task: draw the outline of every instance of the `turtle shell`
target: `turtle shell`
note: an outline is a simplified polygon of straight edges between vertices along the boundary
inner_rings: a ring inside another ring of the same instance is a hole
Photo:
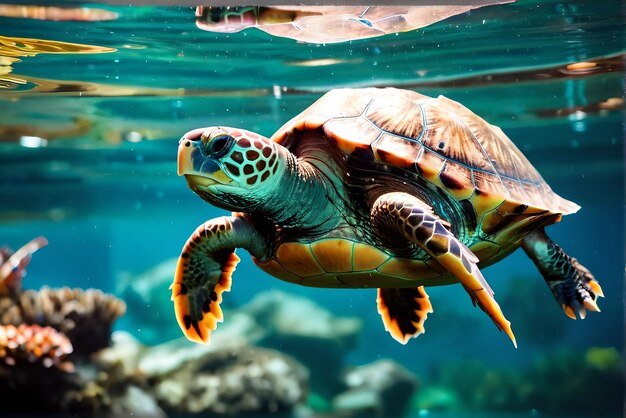
[[[330,91],[307,109],[287,123],[273,135],[272,140],[293,149],[299,131],[321,129],[330,142],[347,154],[408,170],[428,181],[433,186],[440,188],[464,206],[473,208],[477,222],[486,234],[494,233],[506,225],[508,229],[528,220],[531,215],[534,219],[552,217],[556,222],[560,217],[555,215],[575,213],[579,206],[558,196],[521,152],[498,126],[491,125],[462,105],[443,96],[432,98],[412,91],[389,88],[369,88],[365,89],[339,89]]]

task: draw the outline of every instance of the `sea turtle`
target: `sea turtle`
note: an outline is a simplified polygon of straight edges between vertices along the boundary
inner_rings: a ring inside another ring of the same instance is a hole
[[[231,288],[231,276],[239,259],[234,252],[235,248],[246,248],[260,268],[279,279],[306,286],[341,288],[378,288],[377,305],[386,329],[401,343],[424,332],[423,323],[432,309],[424,287],[460,282],[472,298],[516,344],[512,330],[479,269],[498,261],[520,246],[537,266],[567,316],[585,318],[586,310],[599,311],[595,298],[603,295],[600,285],[586,268],[567,254],[546,235],[543,228],[578,210],[579,206],[557,195],[499,127],[494,127],[462,105],[442,96],[433,98],[411,91],[391,88],[333,89],[269,138],[242,129],[213,127],[190,130],[179,142],[178,173],[184,175],[191,189],[207,202],[235,213],[207,221],[196,229],[183,248],[171,289],[177,320],[188,339],[204,343],[223,317],[219,306],[223,292]]]
[[[516,0],[497,0],[493,1],[468,1],[461,5],[379,6],[272,6],[265,7],[253,6],[218,7],[197,6],[196,11],[196,26],[207,31],[231,33],[254,27],[275,36],[285,37],[307,43],[334,43],[374,37],[392,33],[404,32],[424,27],[453,16],[484,6],[509,3]]]

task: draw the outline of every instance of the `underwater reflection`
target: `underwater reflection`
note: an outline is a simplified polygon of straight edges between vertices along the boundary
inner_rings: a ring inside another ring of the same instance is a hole
[[[102,9],[81,7],[80,8],[70,7],[58,7],[50,6],[28,5],[0,4],[0,17],[25,18],[38,20],[59,21],[108,21],[117,19],[118,15],[117,13]]]
[[[41,39],[0,36],[0,89],[15,89],[28,83],[28,77],[16,75],[11,75],[13,70],[12,65],[21,61],[21,57],[33,57],[39,54],[82,54],[115,52],[117,50],[113,48]]]
[[[17,142],[26,147],[35,148],[41,146],[46,146],[48,141],[60,138],[72,138],[87,134],[91,130],[92,124],[91,120],[81,117],[77,117],[69,123],[54,125],[16,124],[0,125],[0,142]],[[39,146],[30,146],[28,145],[36,142],[27,138],[40,138]]]
[[[395,87],[402,88],[435,87],[463,87],[500,84],[511,84],[526,81],[537,81],[559,79],[575,79],[608,73],[619,73],[624,71],[624,53],[612,56],[604,57],[598,57],[589,61],[566,64],[541,68],[534,68],[525,70],[517,69],[513,69],[505,72],[475,75],[444,80],[426,80],[422,82],[389,84]],[[420,70],[415,72],[420,77]]]
[[[196,25],[201,29],[214,32],[232,33],[254,27],[274,36],[285,37],[308,43],[335,43],[368,38],[394,33],[405,32],[421,28],[462,13],[481,7],[514,2],[516,0],[502,0],[498,1],[482,1],[466,2],[462,5],[412,6],[282,6],[262,7],[256,6],[212,7],[198,6],[196,10]]]

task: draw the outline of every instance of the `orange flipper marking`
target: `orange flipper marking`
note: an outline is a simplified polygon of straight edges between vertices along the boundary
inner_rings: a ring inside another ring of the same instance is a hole
[[[599,297],[604,297],[604,294],[600,285],[597,280],[591,280],[587,283],[592,290],[595,295]]]
[[[516,340],[511,328],[510,323],[503,314],[500,307],[493,297],[493,293],[476,264],[477,258],[472,254],[470,250],[463,246],[462,256],[459,257],[450,252],[437,256],[436,259],[445,267],[454,274],[464,287],[470,296],[474,304],[479,306],[484,312],[488,314],[498,328],[505,331],[517,349]]]
[[[190,340],[199,343],[208,343],[210,338],[210,332],[216,329],[218,323],[223,321],[223,313],[220,307],[223,292],[230,291],[232,282],[232,275],[240,259],[234,252],[229,254],[222,267],[219,278],[213,289],[200,304],[196,306],[195,312],[192,312],[190,305],[190,295],[195,290],[194,292],[205,291],[209,289],[194,289],[190,292],[184,283],[184,267],[186,260],[181,258],[178,263],[174,281],[170,288],[172,291],[172,299],[174,303],[175,312],[177,320],[185,336]],[[202,318],[195,321],[191,318],[195,317],[193,316]]]
[[[432,306],[426,293],[423,286],[415,288],[395,289],[378,289],[377,305],[378,311],[382,318],[385,328],[391,335],[395,339],[402,344],[406,344],[411,339],[425,332],[424,323],[427,318],[427,314],[433,312]]]

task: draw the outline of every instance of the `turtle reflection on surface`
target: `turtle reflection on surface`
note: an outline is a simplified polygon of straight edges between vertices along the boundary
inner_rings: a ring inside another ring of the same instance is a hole
[[[196,24],[201,29],[214,32],[234,33],[250,27],[255,27],[272,35],[290,38],[298,41],[310,43],[335,43],[381,36],[386,34],[410,31],[424,27],[445,19],[480,7],[514,2],[516,0],[497,0],[495,1],[471,1],[461,5],[417,6],[280,6],[264,7],[254,6],[214,7],[198,6],[196,10]]]

